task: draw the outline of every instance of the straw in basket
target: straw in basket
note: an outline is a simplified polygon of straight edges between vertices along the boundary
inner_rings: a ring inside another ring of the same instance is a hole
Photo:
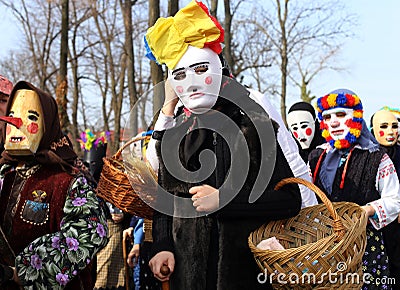
[[[276,190],[289,183],[296,183],[304,185],[311,189],[319,196],[323,203],[302,209],[297,216],[284,220],[273,221],[265,224],[250,234],[248,241],[249,246],[259,267],[276,289],[360,289],[363,283],[362,260],[366,245],[366,228],[367,218],[363,209],[355,203],[345,202],[338,202],[332,203],[317,186],[301,178],[287,178],[277,184]],[[271,237],[276,237],[286,250],[263,250],[256,247],[261,241]]]
[[[155,199],[155,194],[157,186],[157,177],[150,165],[138,158],[133,158],[126,162],[121,160],[122,151],[134,142],[148,138],[148,136],[141,136],[130,140],[126,143],[110,158],[103,158],[104,163],[97,189],[97,195],[107,201],[111,203],[127,213],[141,217],[151,219],[154,211],[150,205]]]

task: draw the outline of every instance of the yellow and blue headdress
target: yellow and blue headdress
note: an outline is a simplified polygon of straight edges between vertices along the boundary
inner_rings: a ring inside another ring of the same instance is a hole
[[[221,44],[224,40],[224,31],[219,22],[213,17],[209,13],[208,9],[202,2],[193,0],[188,5],[177,12],[175,16],[166,18],[159,18],[153,26],[149,28],[144,38],[146,50],[147,50],[146,56],[159,64],[166,64],[169,69],[173,69],[186,51],[189,45],[199,48],[208,47],[218,54],[222,53],[222,46]]]
[[[318,99],[317,102],[316,108],[318,112],[318,118],[321,120],[320,127],[322,131],[322,135],[331,146],[340,149],[348,148],[360,137],[362,129],[363,115],[363,107],[360,98],[353,92],[349,90],[345,89],[338,89]],[[353,109],[353,117],[351,121],[346,124],[350,129],[349,133],[345,137],[345,139],[337,140],[335,141],[331,136],[328,130],[328,126],[323,121],[322,113],[326,110],[335,108],[348,108]]]

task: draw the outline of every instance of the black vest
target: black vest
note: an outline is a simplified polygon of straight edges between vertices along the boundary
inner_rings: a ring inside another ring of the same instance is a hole
[[[380,150],[373,152],[366,150],[355,148],[351,154],[350,158],[348,161],[347,169],[344,178],[343,188],[339,188],[342,181],[342,177],[346,161],[337,169],[332,188],[332,194],[328,196],[331,201],[336,202],[342,201],[353,202],[360,205],[364,205],[370,202],[380,198],[380,193],[377,191],[375,186],[377,174],[380,162],[384,154],[383,150]],[[317,174],[314,183],[322,190],[327,193],[319,178],[320,168],[316,168],[319,160],[324,151],[321,149],[315,149],[309,156],[310,167],[312,172],[312,176],[315,177],[315,170],[317,170]],[[322,156],[321,165],[326,156]]]

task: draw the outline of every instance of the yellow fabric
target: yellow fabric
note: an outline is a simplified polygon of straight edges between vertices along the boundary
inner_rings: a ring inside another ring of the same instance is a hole
[[[185,7],[178,11],[174,17],[162,18],[158,19],[154,26],[150,27],[145,36],[148,44],[159,64],[165,63],[169,69],[174,69],[176,65],[186,51],[189,44],[198,48],[203,48],[205,43],[216,41],[220,36],[221,32],[214,22],[209,16],[199,5],[195,0],[194,0]]]

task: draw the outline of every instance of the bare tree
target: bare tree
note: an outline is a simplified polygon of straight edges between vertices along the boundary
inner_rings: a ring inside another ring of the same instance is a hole
[[[334,17],[332,14],[336,11],[345,11],[340,1],[321,1],[303,2],[291,0],[271,0],[272,6],[264,7],[258,7],[263,17],[259,18],[254,17],[252,22],[258,29],[261,34],[273,45],[275,52],[271,54],[272,60],[272,64],[280,73],[281,78],[279,91],[280,103],[280,110],[284,121],[286,124],[286,102],[288,78],[292,65],[292,61],[299,51],[309,48],[319,47],[319,53],[324,54],[328,51],[332,51],[332,47],[338,47],[347,38],[351,35],[350,29],[354,24],[354,19],[351,15],[343,13],[338,13]]]
[[[133,31],[132,20],[132,6],[134,6],[137,1],[127,0],[120,0],[120,5],[123,13],[125,36],[125,46],[127,61],[127,77],[129,96],[130,103],[130,107],[133,108],[138,99],[135,76],[135,66],[134,68],[135,59],[133,41],[132,35]],[[131,127],[133,130],[132,134],[135,135],[137,134],[138,123],[137,116],[137,110],[136,108],[132,110],[132,115],[130,119],[131,123]]]
[[[160,4],[159,0],[149,0],[149,19],[148,23],[150,27],[155,24],[155,23],[160,16]],[[155,85],[160,82],[164,80],[164,74],[161,66],[156,63],[152,61],[150,62],[151,72],[151,76],[153,85]],[[164,100],[157,97],[153,99],[153,113],[156,117],[154,118],[157,118],[158,113],[157,108],[161,107],[164,101]],[[163,92],[154,92],[155,97],[156,96],[163,96]]]
[[[59,68],[57,59],[60,60],[56,56],[60,50],[57,40],[60,36],[61,30],[61,10],[59,4],[52,1],[43,1],[37,0],[27,1],[23,0],[15,1],[0,0],[1,4],[10,9],[18,22],[23,33],[23,53],[18,55],[26,58],[22,60],[24,69],[20,72],[15,72],[16,79],[23,79],[31,82],[49,93],[54,94],[57,82],[56,78]],[[41,14],[36,12],[41,10]]]
[[[74,140],[79,137],[79,130],[89,128],[95,131],[104,130],[109,131],[114,130],[116,138],[110,149],[115,151],[118,147],[122,122],[138,97],[142,96],[148,100],[134,107],[138,108],[138,121],[143,128],[148,126],[148,108],[153,100],[153,111],[161,106],[163,102],[162,92],[147,93],[152,86],[164,80],[163,67],[144,58],[143,37],[148,27],[153,25],[160,16],[160,0],[89,0],[85,1],[69,1],[68,62],[67,67],[68,91],[71,101],[68,106],[72,124],[70,131]],[[301,89],[303,98],[312,98],[311,82],[327,69],[342,69],[339,64],[334,67],[336,56],[340,54],[341,45],[350,34],[348,27],[355,23],[338,0],[317,0],[309,2],[294,0],[247,1],[239,0],[223,0],[225,14],[219,16],[225,28],[225,43],[224,54],[234,75],[242,82],[272,96],[278,96],[282,115],[285,120],[287,91],[292,85]],[[61,38],[62,0],[49,1],[33,0],[0,0],[0,4],[12,12],[22,31],[21,45],[0,61],[2,72],[15,81],[25,79],[52,93],[56,92],[57,77],[65,68],[65,63],[60,64]],[[174,15],[178,8],[179,0],[168,0],[168,15]],[[210,12],[216,17],[218,0],[210,0],[211,6]]]
[[[219,0],[211,0],[210,10],[210,14],[217,19],[218,19],[217,15],[218,1]]]
[[[303,101],[310,103],[317,97],[313,94],[309,88],[312,81],[316,78],[323,72],[327,70],[340,71],[346,71],[346,69],[342,66],[337,65],[335,61],[340,51],[340,47],[333,47],[331,51],[327,51],[325,55],[319,55],[316,50],[312,51],[311,49],[307,52],[302,48],[296,56],[294,56],[294,61],[297,68],[297,73],[288,74],[290,79],[300,90],[300,96]]]
[[[67,101],[68,103],[67,95],[68,89],[67,72],[68,50],[68,35],[69,13],[69,0],[61,0],[62,9],[61,35],[60,56],[60,66],[59,73],[57,78],[56,99],[58,106],[58,110],[60,121],[61,128],[65,134],[69,133],[70,129],[69,128],[70,124],[69,119],[67,112]]]
[[[179,1],[177,0],[169,0],[168,3],[168,15],[172,16],[176,14],[178,12],[179,8]]]

